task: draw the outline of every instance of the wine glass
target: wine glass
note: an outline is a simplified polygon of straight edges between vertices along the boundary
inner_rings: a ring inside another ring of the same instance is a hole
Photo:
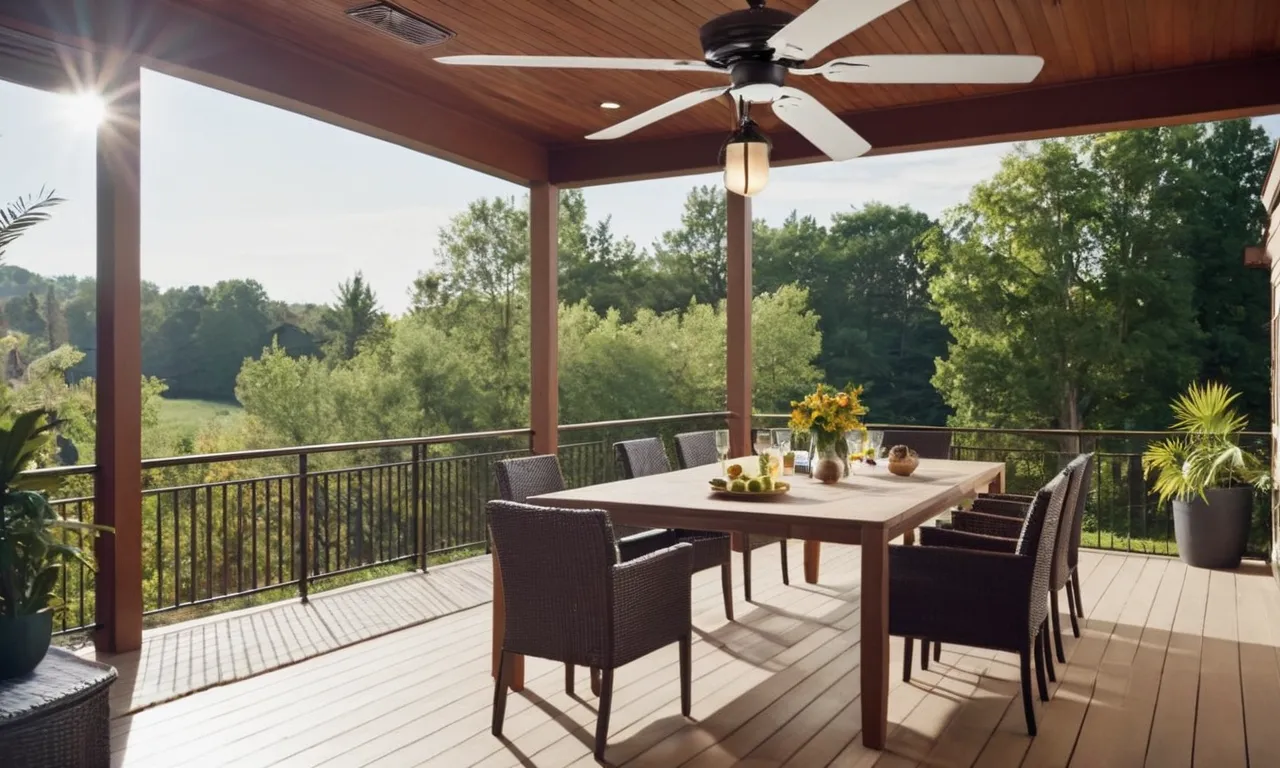
[[[868,447],[872,449],[874,458],[880,458],[881,454],[880,452],[884,437],[884,431],[875,430],[868,433]]]
[[[721,467],[721,473],[724,474],[725,464],[728,458],[730,447],[729,431],[725,429],[714,431],[717,452]]]
[[[755,451],[757,455],[763,455],[770,449],[774,447],[774,438],[771,430],[760,429],[755,432]]]
[[[864,447],[863,443],[864,433],[860,430],[853,430],[845,433],[846,444],[849,454],[850,461],[860,461],[863,457],[863,453]]]

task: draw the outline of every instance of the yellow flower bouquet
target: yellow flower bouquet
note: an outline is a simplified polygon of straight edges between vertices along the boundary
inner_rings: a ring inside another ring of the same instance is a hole
[[[848,386],[843,391],[819,383],[814,393],[807,395],[803,400],[791,402],[792,410],[789,426],[794,431],[809,431],[813,456],[810,461],[810,474],[826,482],[835,482],[838,478],[849,474],[848,451],[846,433],[864,428],[861,418],[868,411],[861,401],[862,387]],[[832,461],[839,462],[833,469]]]

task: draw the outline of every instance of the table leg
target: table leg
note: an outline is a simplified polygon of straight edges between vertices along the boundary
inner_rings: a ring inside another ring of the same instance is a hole
[[[1003,468],[997,478],[993,479],[989,485],[988,492],[995,494],[1005,492],[1005,472]]]
[[[819,570],[821,551],[821,541],[806,540],[804,543],[804,576],[806,583],[815,584],[819,581]]]
[[[492,557],[493,570],[492,670],[493,677],[497,677],[502,645],[505,630],[505,599],[500,567],[496,553]],[[513,654],[508,660],[511,666],[511,672],[509,678],[509,686],[512,691],[519,692],[523,690],[525,678],[525,656]]]
[[[883,749],[886,743],[889,681],[888,594],[888,530],[884,527],[865,526],[862,530],[861,607],[860,630],[861,661],[860,665],[863,743],[868,748]]]

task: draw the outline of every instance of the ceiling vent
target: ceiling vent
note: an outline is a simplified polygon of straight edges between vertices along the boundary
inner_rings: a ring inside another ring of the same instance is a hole
[[[348,10],[347,15],[361,23],[366,24],[411,44],[424,47],[439,45],[454,37],[454,32],[385,2],[379,2],[374,4]]]

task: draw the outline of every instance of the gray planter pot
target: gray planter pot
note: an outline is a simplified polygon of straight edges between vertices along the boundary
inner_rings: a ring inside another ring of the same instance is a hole
[[[0,680],[26,675],[36,668],[45,656],[50,646],[53,626],[53,611],[46,609],[35,614],[19,616],[14,618],[0,617]]]
[[[1250,486],[1208,489],[1204,498],[1195,497],[1191,500],[1173,501],[1173,514],[1176,540],[1180,559],[1189,566],[1205,568],[1238,568],[1247,546],[1252,514],[1253,490]]]

